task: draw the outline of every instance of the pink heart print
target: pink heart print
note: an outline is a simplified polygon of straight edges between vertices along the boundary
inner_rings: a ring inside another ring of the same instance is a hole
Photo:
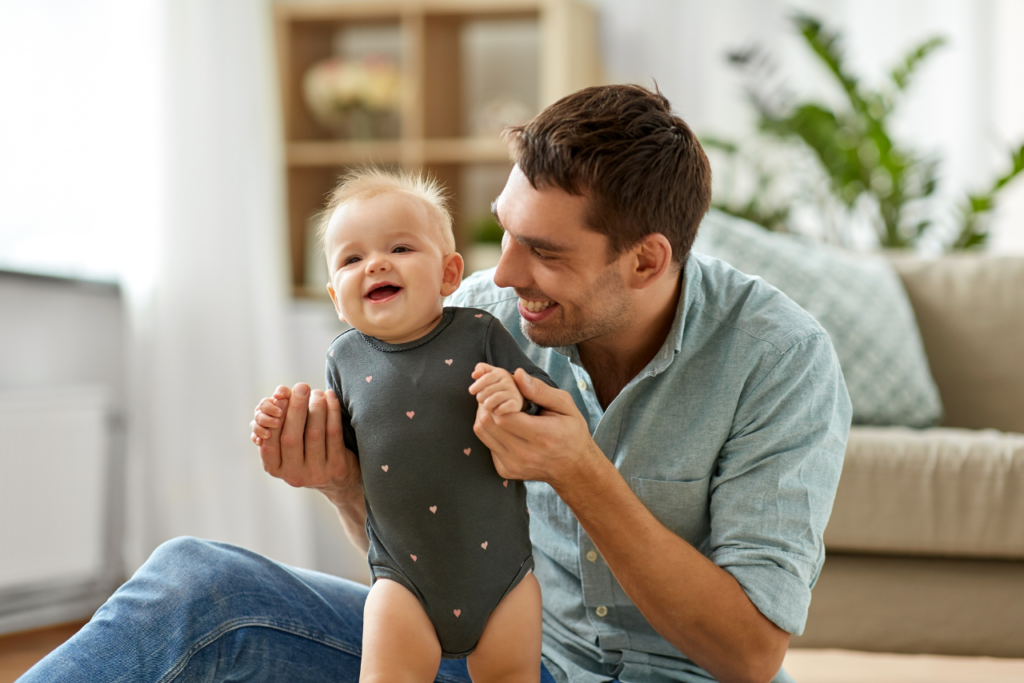
[[[370,383],[372,379],[372,374],[371,376],[367,376],[365,379],[367,383]]]
[[[507,488],[508,484],[508,480],[504,480],[503,482],[503,486]]]
[[[329,353],[329,356],[332,357],[333,357],[334,353],[334,351],[332,348]]]
[[[437,508],[437,507],[435,504],[434,506],[430,506],[430,511],[434,514],[436,514]]]
[[[488,542],[486,541],[481,544],[481,548],[485,550],[486,550],[488,546]]]
[[[414,417],[415,413],[415,411],[407,411],[406,414],[409,419],[411,419]]]
[[[456,609],[452,611],[456,617],[457,619],[461,614],[461,609]]]
[[[477,314],[473,317],[480,318],[481,318],[483,314]]]
[[[453,359],[446,359],[445,362],[447,365],[451,366],[453,362]]]
[[[380,468],[386,473],[388,471],[389,467],[388,465],[384,465]]]
[[[464,454],[468,456],[471,452],[471,448],[467,448],[463,450]]]
[[[411,559],[415,562],[417,561],[417,556],[413,554],[410,554]]]

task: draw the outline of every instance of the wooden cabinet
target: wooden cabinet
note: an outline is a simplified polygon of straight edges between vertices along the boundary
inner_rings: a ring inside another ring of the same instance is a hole
[[[531,115],[566,94],[601,81],[594,10],[579,0],[410,0],[405,2],[281,3],[274,6],[284,120],[289,242],[294,293],[299,296],[320,296],[324,289],[308,231],[309,219],[322,208],[326,194],[346,168],[369,163],[429,172],[445,183],[451,193],[459,251],[464,253],[474,240],[468,227],[487,206],[472,195],[487,191],[510,169],[506,148],[494,130],[483,134],[473,122],[474,98],[484,91],[492,96],[506,88],[515,89]],[[342,140],[316,122],[303,98],[302,81],[309,67],[339,51],[346,40],[357,41],[367,35],[395,51],[402,82],[397,139]],[[501,35],[518,36],[519,52],[487,56],[488,48],[500,49]],[[484,59],[491,59],[491,71],[481,74],[479,67]]]

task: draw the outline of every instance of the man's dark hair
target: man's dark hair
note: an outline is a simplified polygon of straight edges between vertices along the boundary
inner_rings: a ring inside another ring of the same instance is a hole
[[[670,102],[659,92],[636,85],[610,85],[585,88],[557,101],[526,124],[508,128],[504,134],[513,158],[534,188],[556,187],[589,200],[585,219],[589,228],[608,237],[613,255],[618,255],[653,232],[664,234],[672,246],[674,263],[680,267],[685,263],[703,216],[708,212],[711,199],[711,169],[705,153],[687,124],[671,112]]]

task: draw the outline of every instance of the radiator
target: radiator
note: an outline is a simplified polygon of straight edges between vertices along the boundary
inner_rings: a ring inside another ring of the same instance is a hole
[[[117,575],[116,534],[112,524],[120,493],[112,456],[120,431],[112,417],[108,392],[101,386],[84,386],[45,390],[0,392],[0,634],[46,624],[88,617],[111,592]]]

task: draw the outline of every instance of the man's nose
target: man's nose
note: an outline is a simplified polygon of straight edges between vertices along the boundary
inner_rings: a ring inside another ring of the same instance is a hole
[[[502,253],[496,268],[494,279],[495,285],[502,288],[511,287],[526,289],[532,284],[532,279],[529,273],[527,261],[524,248],[506,233],[502,242]]]

